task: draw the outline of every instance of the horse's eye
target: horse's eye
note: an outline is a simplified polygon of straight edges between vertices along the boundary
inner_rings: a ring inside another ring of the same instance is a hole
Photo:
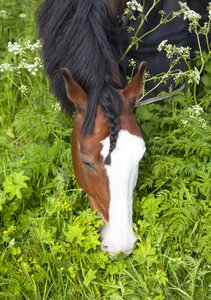
[[[89,161],[85,160],[82,161],[84,166],[91,171],[94,171],[95,169],[94,165]]]

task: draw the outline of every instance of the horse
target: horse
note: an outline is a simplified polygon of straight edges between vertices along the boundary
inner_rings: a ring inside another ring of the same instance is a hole
[[[56,0],[45,0],[38,9],[37,16],[42,44],[43,57],[45,69],[51,80],[54,91],[67,111],[75,110],[74,126],[72,136],[72,160],[76,179],[81,188],[85,190],[88,196],[91,208],[97,211],[103,220],[104,224],[101,234],[101,250],[114,255],[122,252],[127,256],[133,251],[136,239],[132,224],[133,190],[137,182],[139,162],[142,158],[146,150],[141,131],[134,117],[133,110],[136,102],[143,94],[146,63],[142,61],[136,74],[130,83],[125,84],[118,64],[118,60],[121,54],[121,47],[116,44],[116,37],[120,33],[116,31],[117,23],[117,14],[122,14],[126,2],[119,0],[65,0],[61,2]]]
[[[112,254],[123,253],[128,256],[135,248],[136,238],[132,224],[133,191],[137,181],[139,163],[146,150],[141,131],[135,120],[133,112],[136,102],[143,94],[146,65],[153,76],[157,71],[164,72],[170,67],[168,60],[163,53],[157,52],[157,47],[162,40],[167,37],[170,42],[185,47],[187,40],[187,22],[178,18],[169,24],[165,24],[144,38],[141,46],[137,49],[131,49],[130,55],[135,58],[139,66],[136,74],[130,83],[126,82],[128,55],[121,59],[130,39],[125,26],[120,26],[118,15],[122,15],[127,2],[123,0],[44,0],[37,12],[37,17],[42,47],[44,67],[52,83],[52,87],[63,108],[70,114],[75,111],[74,129],[72,135],[72,158],[75,175],[79,184],[87,193],[91,208],[97,211],[102,217],[104,224],[101,234],[101,250]],[[159,11],[163,10],[168,13],[179,8],[178,1],[163,0],[156,2],[156,9],[151,12],[142,30],[149,31],[159,23]],[[150,9],[150,5],[156,1],[150,0],[145,3],[146,9]],[[180,64],[179,69],[185,68],[185,64]],[[189,0],[191,4],[196,5],[196,1]],[[136,21],[134,27],[140,26]]]

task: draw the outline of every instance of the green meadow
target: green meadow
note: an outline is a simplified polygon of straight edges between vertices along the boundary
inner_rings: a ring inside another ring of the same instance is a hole
[[[157,103],[141,106],[136,111],[136,117],[142,129],[147,148],[146,154],[140,164],[138,183],[134,192],[134,226],[138,239],[136,247],[132,255],[126,258],[121,254],[111,260],[100,249],[100,237],[98,229],[102,223],[96,213],[90,210],[86,194],[78,186],[74,176],[71,159],[71,142],[72,120],[64,114],[51,91],[50,85],[42,67],[40,46],[34,14],[41,1],[35,0],[0,0],[0,299],[5,300],[15,299],[40,300],[177,300],[211,300],[211,91],[211,57],[205,52],[198,54],[191,64],[192,70],[196,67],[201,70],[199,83],[188,83],[183,91],[175,94],[167,100]]]

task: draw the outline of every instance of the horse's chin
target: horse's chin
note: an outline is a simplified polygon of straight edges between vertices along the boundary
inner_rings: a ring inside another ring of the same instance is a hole
[[[101,233],[102,242],[101,246],[101,250],[104,252],[108,252],[109,256],[113,257],[119,254],[119,253],[123,253],[125,256],[129,256],[133,251],[134,250],[137,239],[132,227],[131,228],[127,228],[120,230],[116,231],[109,227],[105,225],[102,230]]]

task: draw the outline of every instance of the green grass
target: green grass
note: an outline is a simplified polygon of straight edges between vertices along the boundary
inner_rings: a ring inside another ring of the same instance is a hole
[[[136,112],[136,116],[141,125],[147,146],[147,152],[140,165],[140,175],[134,195],[134,225],[138,238],[137,247],[128,259],[120,255],[112,261],[99,248],[99,235],[98,231],[101,221],[96,214],[90,211],[86,195],[78,186],[75,180],[71,163],[71,139],[72,121],[59,111],[54,97],[49,91],[49,82],[40,67],[35,77],[26,70],[0,72],[0,269],[0,299],[53,299],[57,300],[71,299],[146,300],[211,299],[211,126],[210,122],[211,104],[211,60],[205,53],[206,65],[196,94],[191,85],[168,101],[139,108]],[[7,51],[8,41],[17,42],[22,45],[29,40],[32,44],[38,39],[34,15],[40,1],[0,0],[0,8],[8,13],[6,18],[0,17],[1,42],[0,47],[0,64],[7,63],[17,66],[24,57],[27,62],[33,62],[34,58],[40,56],[39,50],[31,51],[15,56]],[[203,110],[196,114],[196,95],[198,103]],[[20,18],[21,13],[27,14],[24,19]],[[199,58],[194,63],[198,66],[200,62]]]

